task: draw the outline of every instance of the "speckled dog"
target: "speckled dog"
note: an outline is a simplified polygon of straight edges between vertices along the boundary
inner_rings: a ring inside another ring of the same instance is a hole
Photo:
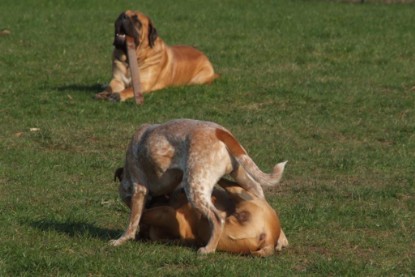
[[[111,241],[112,245],[117,246],[135,237],[147,197],[168,194],[179,188],[183,188],[191,205],[206,217],[212,230],[210,238],[205,246],[199,249],[197,253],[204,254],[215,252],[218,243],[223,230],[224,222],[223,215],[216,209],[211,200],[212,191],[215,185],[222,176],[229,174],[243,188],[259,198],[264,198],[262,186],[275,186],[281,178],[286,162],[278,163],[271,174],[266,174],[262,172],[248,155],[246,151],[228,130],[216,123],[186,119],[171,120],[164,124],[145,124],[139,127],[128,147],[124,168],[120,177],[121,181],[119,190],[121,198],[131,209],[129,224],[125,232],[119,239]]]

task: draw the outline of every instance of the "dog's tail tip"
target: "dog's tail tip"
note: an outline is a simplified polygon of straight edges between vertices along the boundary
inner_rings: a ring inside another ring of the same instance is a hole
[[[275,165],[273,169],[273,175],[282,175],[283,172],[288,161],[287,160],[282,162],[281,162]]]
[[[281,166],[279,167],[285,168],[285,167],[288,162],[288,160],[286,160],[284,161],[279,163],[275,166]]]
[[[285,167],[288,161],[284,161],[275,165],[272,172],[271,177],[272,180],[269,185],[272,186],[273,186],[277,185],[280,181],[282,177],[283,173],[285,169]]]

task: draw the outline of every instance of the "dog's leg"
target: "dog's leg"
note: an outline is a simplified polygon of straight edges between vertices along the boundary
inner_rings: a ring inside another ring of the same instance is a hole
[[[209,84],[213,82],[213,80],[219,77],[219,75],[214,73],[214,71],[212,66],[209,62],[191,79],[190,84]]]
[[[103,92],[96,94],[96,99],[102,99],[116,101],[120,101],[119,91],[120,92],[126,89],[126,87],[130,85],[130,75],[128,65],[126,62],[127,58],[125,54],[121,50],[115,49],[113,53],[112,74],[112,78],[106,89]]]
[[[225,178],[222,178],[218,180],[217,184],[220,186],[230,194],[232,195],[235,194],[237,195],[242,193],[245,192],[245,188],[244,190],[239,183],[229,180]],[[243,199],[241,200],[245,200],[247,199]]]
[[[129,87],[121,91],[114,93],[110,96],[111,98],[111,100],[119,102],[120,101],[122,102],[127,100],[128,99],[133,98],[134,96],[133,88],[131,87]]]
[[[107,100],[111,98],[112,97],[114,97],[113,94],[117,94],[118,92],[123,90],[125,89],[125,85],[123,81],[115,78],[110,81],[110,82],[103,92],[99,93],[95,95],[95,98],[99,100]],[[115,100],[117,99],[112,99]]]
[[[201,210],[199,206],[197,209],[203,213],[207,218],[209,222],[209,224],[211,228],[211,236],[208,242],[205,247],[202,247],[198,249],[198,254],[206,254],[213,253],[215,252],[221,236],[224,228],[224,220],[220,215],[219,213],[213,205],[209,208],[205,205],[204,204]]]
[[[253,256],[260,257],[265,257],[273,255],[275,252],[274,253],[274,249],[271,245],[267,245],[255,251],[251,251],[251,253]]]
[[[211,235],[209,240],[205,247],[198,248],[198,254],[206,254],[215,252],[224,227],[224,220],[217,209],[214,206],[211,201],[211,196],[213,187],[204,186],[200,183],[190,182],[189,186],[185,189],[188,198],[193,207],[203,214],[207,219],[211,228]]]
[[[140,220],[144,207],[146,196],[148,191],[146,187],[142,185],[136,184],[134,192],[131,198],[131,208],[129,224],[125,232],[119,239],[110,241],[110,244],[114,246],[118,246],[122,244],[128,240],[134,239],[139,225]]]
[[[278,242],[276,247],[275,248],[276,251],[282,251],[282,248],[284,248],[288,247],[289,244],[284,232],[283,231],[281,228],[279,239],[278,237]]]
[[[230,174],[240,186],[249,192],[262,199],[264,199],[264,193],[262,188],[260,184],[253,179],[245,170],[245,169],[240,166],[238,166],[235,170],[230,173]]]

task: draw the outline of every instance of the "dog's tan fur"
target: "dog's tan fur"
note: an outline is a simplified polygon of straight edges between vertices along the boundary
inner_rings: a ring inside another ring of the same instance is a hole
[[[184,188],[187,197],[192,206],[208,219],[211,229],[211,235],[206,246],[199,249],[199,253],[209,253],[215,251],[221,235],[225,221],[223,216],[212,204],[211,197],[214,186],[223,175],[230,174],[240,186],[260,199],[265,198],[261,185],[273,186],[277,184],[282,176],[285,163],[280,163],[275,166],[272,174],[265,174],[259,169],[244,149],[228,130],[216,123],[186,119],[171,120],[164,124],[146,124],[141,126],[133,137],[127,151],[126,158],[119,191],[122,199],[131,205],[130,221],[126,231],[119,239],[112,241],[115,246],[135,237],[147,196],[154,196],[168,194],[179,188]]]
[[[170,86],[175,86],[195,84],[207,84],[212,82],[218,75],[214,73],[213,67],[206,55],[194,48],[189,46],[168,46],[157,34],[157,32],[150,18],[140,12],[136,11],[127,10],[120,15],[115,22],[115,34],[114,45],[116,46],[113,52],[112,75],[112,79],[106,89],[102,92],[96,95],[96,99],[110,99],[124,101],[135,96],[131,84],[131,76],[125,48],[121,45],[117,45],[117,35],[127,35],[135,38],[136,45],[136,53],[140,76],[140,84],[142,93],[147,93]]]
[[[217,209],[224,215],[225,219],[224,229],[218,243],[217,250],[240,254],[250,254],[256,256],[265,257],[274,254],[275,249],[280,250],[289,244],[280,226],[280,222],[277,214],[265,200],[257,197],[243,189],[238,184],[222,178],[218,183],[226,191],[215,188],[212,195],[212,201]],[[207,243],[210,236],[209,222],[196,210],[192,208],[184,193],[176,193],[171,196],[169,202],[161,205],[156,203],[144,211],[140,226],[143,225],[141,236],[153,240],[166,240],[179,239],[184,242],[198,245]]]

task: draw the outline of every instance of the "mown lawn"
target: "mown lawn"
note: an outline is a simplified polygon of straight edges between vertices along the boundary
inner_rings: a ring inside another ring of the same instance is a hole
[[[0,244],[0,276],[55,276],[59,275],[126,276],[288,276],[295,275],[358,276],[415,275],[415,54],[414,3],[384,4],[380,1],[368,1],[364,4],[335,1],[291,1],[287,0],[227,1],[168,0],[162,1],[92,1],[2,0],[0,4],[0,30],[7,29],[11,34],[0,35]],[[134,131],[141,123],[166,121],[174,118],[191,118],[216,121],[232,131],[263,170],[268,172],[278,161],[289,160],[282,183],[278,188],[266,190],[267,199],[278,212],[291,246],[279,255],[262,259],[218,253],[199,258],[195,249],[169,244],[130,242],[118,248],[109,247],[108,241],[120,235],[128,221],[128,212],[118,198],[117,184],[112,181],[114,169],[122,165],[127,144]],[[196,46],[209,56],[221,78],[209,86],[171,88],[146,95],[144,106],[136,106],[134,102],[114,103],[97,101],[92,98],[110,78],[113,24],[119,13],[126,9],[139,9],[152,18],[160,36],[169,44],[187,44]]]

